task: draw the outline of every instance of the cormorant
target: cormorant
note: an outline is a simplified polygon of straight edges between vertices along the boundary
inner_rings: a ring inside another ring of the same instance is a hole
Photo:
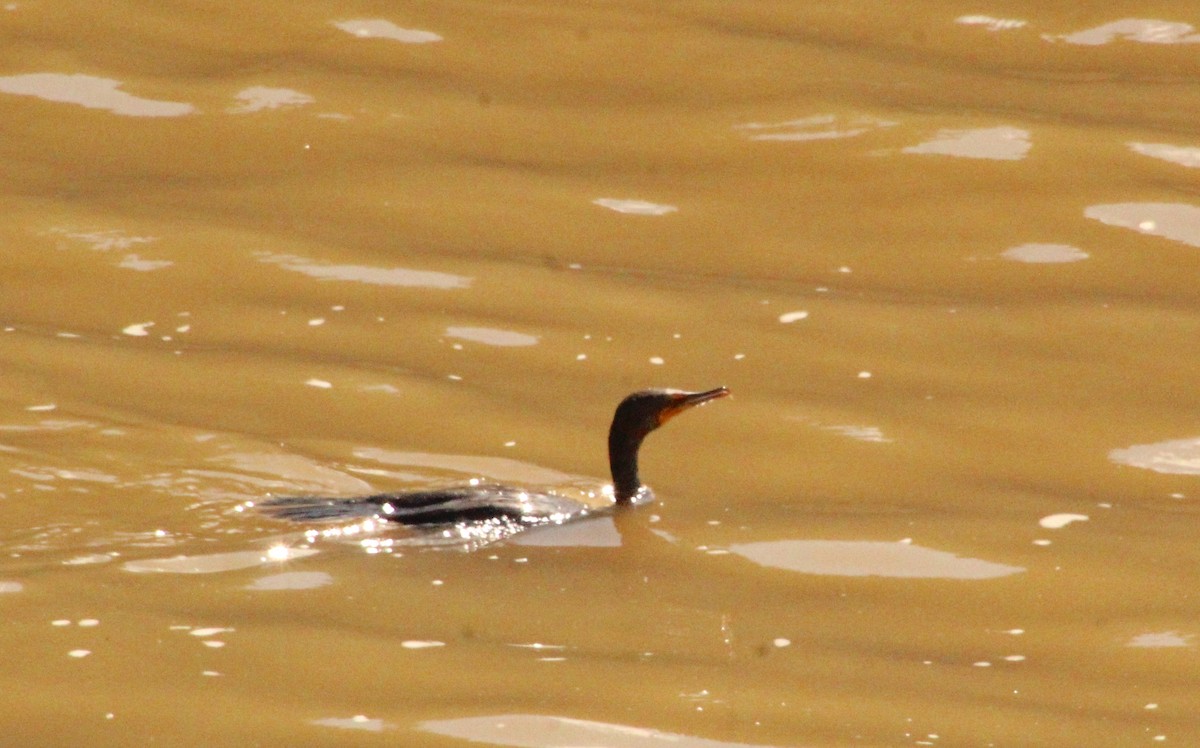
[[[413,527],[434,529],[490,523],[506,530],[504,535],[532,526],[561,523],[584,515],[596,508],[566,497],[498,484],[474,484],[423,491],[380,494],[354,498],[288,497],[269,499],[260,505],[270,516],[297,521],[307,521],[373,517]],[[706,391],[691,392],[669,389],[649,389],[636,392],[623,399],[615,411],[608,435],[608,448],[614,504],[619,507],[647,503],[653,500],[652,491],[641,483],[638,471],[638,453],[644,438],[672,417],[686,410],[730,394],[727,388],[720,387]]]

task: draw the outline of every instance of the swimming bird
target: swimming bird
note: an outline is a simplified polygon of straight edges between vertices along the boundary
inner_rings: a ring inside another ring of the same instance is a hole
[[[443,530],[448,527],[468,528],[473,525],[487,526],[505,536],[528,527],[560,523],[586,515],[595,508],[565,496],[496,484],[474,484],[404,493],[385,493],[355,498],[329,498],[308,496],[272,498],[259,505],[266,513],[276,518],[300,521],[314,521],[372,517],[416,528]],[[627,395],[617,407],[608,433],[608,449],[614,507],[623,507],[646,503],[654,500],[651,490],[641,482],[638,469],[638,454],[643,441],[647,435],[683,411],[729,395],[728,388],[718,387],[707,391],[689,392],[671,389],[646,389]]]

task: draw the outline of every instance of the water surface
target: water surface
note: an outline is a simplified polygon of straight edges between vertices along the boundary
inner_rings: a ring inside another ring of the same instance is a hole
[[[0,315],[0,598],[10,659],[0,726],[46,744],[690,745],[694,746],[1190,744],[1200,741],[1197,510],[1200,166],[1199,20],[1177,11],[944,4],[411,4],[372,9],[335,3],[75,8],[17,1],[0,11],[0,115],[4,209]],[[604,431],[620,397],[645,385],[700,389],[720,385],[736,396],[679,419],[648,440],[641,466],[658,504],[463,552],[424,549],[377,525],[318,532],[261,517],[251,505],[273,494],[355,495],[486,478],[589,492],[606,482]]]

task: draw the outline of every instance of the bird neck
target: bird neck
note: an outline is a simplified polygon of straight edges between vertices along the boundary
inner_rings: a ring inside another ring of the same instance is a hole
[[[609,439],[609,459],[616,503],[622,505],[632,503],[642,487],[638,474],[638,452],[645,434],[625,434],[610,430]]]

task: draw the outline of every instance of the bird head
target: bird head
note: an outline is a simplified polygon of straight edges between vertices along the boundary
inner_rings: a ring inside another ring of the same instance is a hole
[[[723,386],[702,392],[689,392],[671,389],[649,389],[636,392],[626,397],[617,407],[613,421],[613,430],[621,432],[633,438],[640,439],[680,413],[691,408],[729,395],[730,391]]]

